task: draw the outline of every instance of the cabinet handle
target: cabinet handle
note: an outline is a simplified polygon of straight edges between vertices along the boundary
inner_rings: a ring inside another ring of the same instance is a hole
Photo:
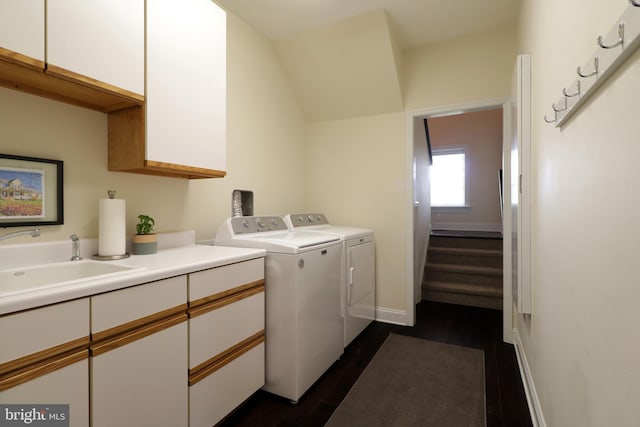
[[[35,365],[3,375],[0,379],[0,392],[27,382],[88,358],[89,353],[86,348],[81,350],[61,355],[54,356]]]
[[[95,357],[106,352],[128,344],[135,341],[183,322],[187,320],[187,313],[180,313],[173,316],[131,331],[122,335],[116,336],[91,346],[91,356]]]

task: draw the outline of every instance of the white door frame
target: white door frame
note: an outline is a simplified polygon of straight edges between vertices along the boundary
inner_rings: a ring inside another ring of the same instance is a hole
[[[408,214],[407,223],[407,247],[408,251],[407,262],[407,275],[410,279],[407,283],[406,293],[407,301],[407,325],[415,325],[415,305],[420,301],[415,301],[413,262],[414,208],[413,204],[414,200],[413,164],[414,158],[413,147],[414,141],[413,128],[413,121],[417,118],[445,116],[501,107],[503,111],[503,147],[507,141],[510,148],[510,100],[506,98],[497,98],[459,104],[432,107],[407,111],[407,164],[407,188],[409,189],[407,197],[408,202],[407,209]],[[512,343],[512,294],[509,271],[509,277],[503,282],[503,341]],[[510,266],[511,260],[510,253],[503,253],[506,262],[507,256]],[[509,176],[510,171],[503,170],[503,177]],[[507,240],[506,236],[503,236],[503,241]],[[505,199],[505,207],[508,206]],[[503,167],[508,166],[503,163]],[[507,188],[505,184],[505,194]]]

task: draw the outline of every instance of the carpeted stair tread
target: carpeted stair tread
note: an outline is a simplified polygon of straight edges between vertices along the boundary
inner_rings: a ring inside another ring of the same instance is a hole
[[[478,295],[487,297],[502,298],[503,292],[501,287],[455,282],[427,281],[423,286],[424,289],[428,291],[434,291],[447,292],[471,295]]]

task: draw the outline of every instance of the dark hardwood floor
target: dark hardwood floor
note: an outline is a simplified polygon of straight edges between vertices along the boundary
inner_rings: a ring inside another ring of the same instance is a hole
[[[415,327],[406,327],[377,322],[372,324],[346,348],[343,355],[305,394],[296,405],[287,400],[263,391],[258,391],[219,425],[226,427],[233,426],[261,427],[276,426],[281,427],[298,426],[311,427],[324,425],[386,338],[390,332],[446,343],[482,349],[485,353],[486,411],[488,427],[515,427],[532,425],[513,347],[502,342],[502,311],[422,301],[417,307],[416,317],[417,321]]]

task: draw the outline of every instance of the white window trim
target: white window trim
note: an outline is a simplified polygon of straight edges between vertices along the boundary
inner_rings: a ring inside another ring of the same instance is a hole
[[[432,156],[463,153],[465,156],[465,204],[461,206],[432,206],[437,212],[446,213],[466,212],[472,208],[470,201],[471,200],[470,193],[471,181],[469,171],[470,160],[469,153],[469,144],[458,144],[456,145],[444,145],[436,148],[432,148]]]

